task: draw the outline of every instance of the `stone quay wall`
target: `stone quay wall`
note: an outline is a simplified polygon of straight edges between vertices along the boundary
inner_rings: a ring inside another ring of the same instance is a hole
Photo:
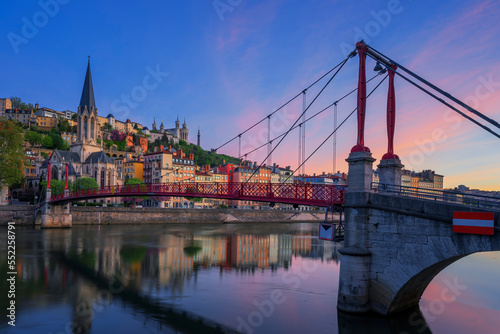
[[[266,210],[221,209],[184,209],[162,208],[134,208],[112,207],[71,207],[71,212],[74,225],[99,224],[138,224],[161,223],[244,223],[267,222],[319,222],[324,220],[324,213],[320,211]]]
[[[0,225],[7,225],[8,222],[14,222],[21,225],[34,225],[34,206],[32,205],[14,206],[16,205],[7,205],[5,206],[0,206]]]

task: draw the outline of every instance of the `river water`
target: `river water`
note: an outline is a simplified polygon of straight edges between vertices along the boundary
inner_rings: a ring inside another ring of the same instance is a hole
[[[263,333],[500,333],[500,252],[476,254],[461,259],[444,270],[431,282],[423,296],[419,307],[389,319],[373,315],[360,317],[336,311],[340,257],[338,251],[342,246],[341,242],[322,241],[317,238],[318,224],[260,224],[219,225],[194,224],[174,225],[103,225],[75,226],[70,229],[43,230],[16,226],[16,242],[15,327],[9,326],[5,311],[9,305],[7,256],[0,261],[0,301],[3,315],[0,321],[0,333],[220,333],[226,332]],[[7,228],[1,227],[0,232],[2,255],[7,253]]]

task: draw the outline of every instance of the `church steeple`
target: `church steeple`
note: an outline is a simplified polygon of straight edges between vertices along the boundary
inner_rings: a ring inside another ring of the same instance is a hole
[[[93,152],[97,152],[102,150],[101,146],[97,144],[98,136],[98,111],[96,107],[92,79],[90,65],[90,56],[89,58],[82,93],[77,114],[77,137],[75,141],[71,146],[71,151],[79,153],[82,162]]]
[[[93,88],[91,72],[90,67],[90,57],[89,57],[87,69],[83,88],[80,102],[79,107],[80,107],[82,112],[85,110],[85,106],[90,111],[92,107],[96,109],[95,103],[94,92]]]
[[[201,138],[200,131],[200,127],[198,127],[197,143],[197,146],[200,146],[200,136]]]

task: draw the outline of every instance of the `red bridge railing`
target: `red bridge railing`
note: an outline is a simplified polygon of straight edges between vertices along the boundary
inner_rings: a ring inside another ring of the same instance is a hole
[[[123,186],[108,186],[96,189],[79,190],[63,194],[52,196],[50,202],[54,203],[93,198],[147,196],[162,197],[166,196],[216,198],[231,200],[257,201],[319,206],[325,207],[344,204],[345,186],[329,185],[294,184],[268,183],[185,183],[178,184],[166,183],[164,184],[143,184]]]

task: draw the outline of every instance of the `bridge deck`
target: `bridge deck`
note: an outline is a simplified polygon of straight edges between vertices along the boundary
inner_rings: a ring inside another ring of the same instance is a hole
[[[179,184],[165,183],[163,184],[145,184],[122,186],[108,186],[96,189],[79,190],[63,194],[51,196],[50,203],[55,204],[65,202],[95,198],[148,196],[157,197],[191,197],[214,198],[233,200],[268,202],[316,206],[325,207],[342,205],[344,202],[345,186],[327,185],[264,183],[186,183]]]

